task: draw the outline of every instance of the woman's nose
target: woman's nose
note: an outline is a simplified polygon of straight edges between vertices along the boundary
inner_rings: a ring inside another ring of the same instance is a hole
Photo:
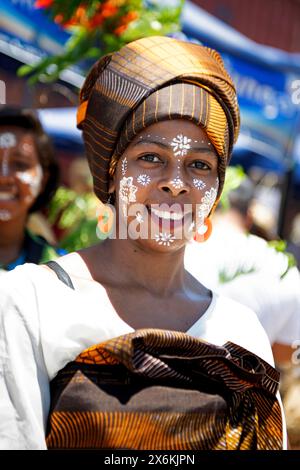
[[[167,179],[162,180],[160,184],[159,183],[159,187],[162,191],[167,192],[171,194],[176,197],[177,196],[189,192],[189,186],[184,177],[178,172],[171,174]]]
[[[9,163],[7,158],[3,157],[2,160],[0,156],[0,177],[3,178],[7,178],[11,176],[11,171]]]

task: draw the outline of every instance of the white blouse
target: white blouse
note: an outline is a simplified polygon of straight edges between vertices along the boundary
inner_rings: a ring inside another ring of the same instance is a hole
[[[46,449],[45,432],[50,402],[49,383],[62,368],[86,348],[114,337],[134,331],[128,324],[123,321],[114,309],[104,289],[99,283],[87,281],[89,285],[87,290],[76,285],[76,280],[71,277],[76,290],[70,289],[46,268],[32,264],[27,264],[1,276],[0,285],[0,449]],[[230,299],[213,293],[212,302],[206,311],[186,333],[217,345],[222,345],[227,341],[233,342],[253,352],[274,366],[271,348],[267,336],[253,311]]]

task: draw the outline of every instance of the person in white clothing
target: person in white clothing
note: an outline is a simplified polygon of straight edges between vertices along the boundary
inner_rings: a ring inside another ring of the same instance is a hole
[[[254,195],[254,188],[250,180],[246,178],[237,189],[233,190],[229,196],[230,206],[229,210],[220,210],[215,213],[213,219],[214,229],[205,246],[194,243],[188,244],[185,254],[185,266],[187,270],[208,287],[249,307],[256,313],[267,334],[273,349],[276,363],[280,364],[291,363],[295,346],[300,341],[300,276],[297,267],[289,267],[289,258],[285,253],[277,251],[263,239],[249,232],[253,219],[251,215],[251,201]]]
[[[94,189],[102,204],[99,215],[98,232],[103,242],[43,266],[26,264],[1,277],[0,294],[0,397],[0,447],[9,449],[86,448],[166,450],[213,449],[286,449],[285,422],[278,393],[279,373],[275,370],[270,343],[254,312],[238,303],[214,293],[191,275],[184,267],[185,246],[193,237],[201,243],[210,234],[210,217],[220,197],[227,165],[239,130],[239,113],[234,86],[217,52],[198,45],[163,37],[151,37],[132,42],[119,51],[99,60],[91,70],[81,90],[78,119],[94,181]]]

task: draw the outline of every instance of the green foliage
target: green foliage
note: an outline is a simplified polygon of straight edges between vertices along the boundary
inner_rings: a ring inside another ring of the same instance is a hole
[[[246,174],[241,166],[229,166],[226,171],[225,181],[223,191],[220,200],[221,205],[224,210],[228,210],[230,208],[230,204],[228,196],[230,192],[238,188],[242,182],[246,178]]]
[[[219,282],[220,284],[224,284],[234,280],[235,279],[241,275],[244,275],[249,274],[255,272],[255,268],[254,267],[248,268],[250,269],[245,269],[242,267],[240,268],[238,268],[235,272],[230,274],[224,269],[220,270],[219,275]]]
[[[291,268],[296,266],[297,264],[296,260],[293,254],[286,251],[287,245],[286,241],[284,240],[273,240],[269,242],[268,241],[268,245],[273,248],[277,252],[282,253],[286,256],[287,260],[287,267],[286,269],[280,277],[280,279],[283,279]]]
[[[119,49],[127,43],[140,38],[159,34],[163,35],[180,30],[180,17],[184,0],[177,0],[177,5],[165,7],[163,2],[150,2],[150,6],[145,6],[143,0],[92,0],[88,1],[78,0],[55,0],[47,7],[39,5],[45,9],[45,13],[67,30],[73,34],[66,43],[63,54],[46,57],[33,64],[21,66],[18,70],[18,76],[31,76],[28,80],[31,85],[39,80],[45,82],[51,82],[59,79],[60,73],[65,69],[87,59],[97,59],[106,54]]]
[[[64,187],[60,187],[56,192],[50,204],[48,219],[51,224],[55,224],[58,229],[63,230],[63,235],[59,243],[60,247],[65,249],[70,252],[81,249],[94,244],[99,241],[96,235],[97,218],[98,200],[93,193],[79,194],[68,188]]]

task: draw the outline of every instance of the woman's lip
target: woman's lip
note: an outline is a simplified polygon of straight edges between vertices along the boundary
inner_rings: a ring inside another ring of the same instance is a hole
[[[16,200],[17,198],[15,193],[3,192],[0,191],[0,202],[8,202]]]
[[[174,230],[178,228],[182,228],[187,222],[191,223],[192,220],[191,213],[184,214],[182,218],[176,220],[169,218],[164,218],[160,217],[156,214],[148,207],[147,208],[152,221],[157,225],[158,225],[160,231],[161,230],[167,231],[170,230]]]
[[[175,221],[179,220],[180,221],[184,219],[184,218],[191,217],[192,219],[193,213],[191,210],[187,211],[185,211],[183,206],[182,210],[166,210],[166,206],[164,204],[163,209],[159,208],[163,206],[162,205],[154,204],[152,205],[146,205],[147,210],[151,216],[151,214],[155,214],[158,218],[162,218],[164,220],[171,220]]]

